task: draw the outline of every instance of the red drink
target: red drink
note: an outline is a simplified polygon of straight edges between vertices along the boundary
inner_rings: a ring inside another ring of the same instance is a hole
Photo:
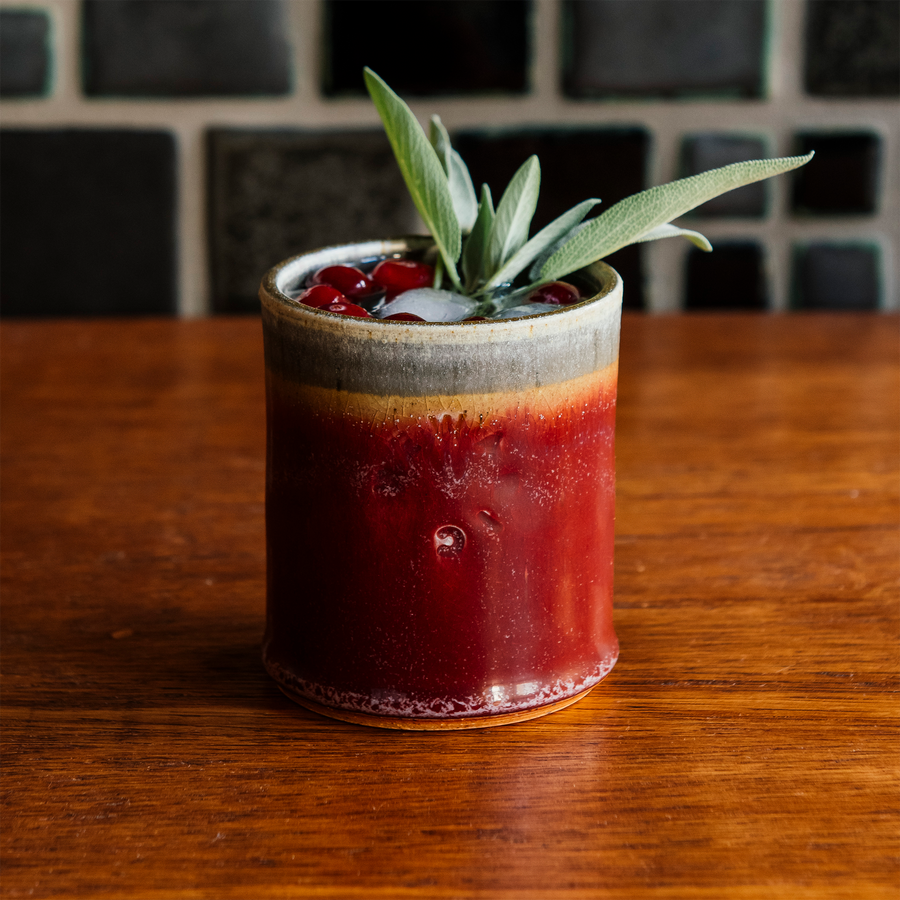
[[[429,723],[491,722],[534,715],[574,700],[610,672],[619,651],[612,620],[616,358],[575,377],[513,390],[429,392],[431,335],[452,341],[451,326],[353,320],[351,333],[306,309],[298,332],[276,320],[266,323],[268,440],[267,484],[268,614],[264,656],[269,671],[291,697],[342,718]],[[483,339],[487,329],[518,330],[526,341],[541,342],[524,324],[486,322],[453,326],[464,344],[476,328],[478,340],[461,355],[467,361],[482,354],[529,356],[529,345]],[[385,389],[393,374],[373,368],[372,385],[360,371],[369,352],[403,372],[420,353],[425,391],[414,394]],[[447,383],[458,382],[510,379],[480,371],[447,374]],[[331,353],[349,357],[337,362],[323,350],[336,335]],[[298,344],[286,350],[288,332]]]

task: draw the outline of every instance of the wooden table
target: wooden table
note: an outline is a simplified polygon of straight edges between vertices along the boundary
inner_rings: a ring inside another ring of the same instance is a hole
[[[582,703],[542,720],[469,733],[392,733],[323,719],[285,700],[261,668],[259,650],[264,614],[264,418],[260,324],[255,320],[6,323],[2,326],[4,779],[2,893],[9,897],[226,898],[322,897],[547,898],[896,898],[898,894],[897,744],[898,602],[898,319],[894,316],[737,316],[627,317],[623,329],[618,432],[617,628],[623,651],[613,674]]]

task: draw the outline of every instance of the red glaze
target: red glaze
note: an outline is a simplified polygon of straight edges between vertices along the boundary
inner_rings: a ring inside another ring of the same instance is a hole
[[[375,293],[378,289],[374,282],[357,267],[342,265],[335,265],[322,268],[313,275],[313,281],[318,284],[327,284],[336,288],[349,298],[359,298]]]
[[[347,298],[342,293],[332,286],[324,284],[317,284],[303,292],[297,299],[298,302],[313,308],[320,308],[336,302],[346,302]]]
[[[557,281],[543,285],[530,293],[526,299],[530,302],[539,302],[562,305],[569,305],[582,299],[577,288],[565,282]]]
[[[414,314],[405,312],[397,313],[384,317],[384,321],[427,321],[424,319]]]
[[[290,688],[323,704],[385,715],[467,717],[542,706],[588,688],[608,671],[619,651],[612,620],[615,381],[600,381],[566,400],[544,405],[539,396],[512,397],[508,409],[481,415],[476,409],[438,416],[404,415],[399,397],[365,416],[339,392],[325,404],[272,376],[268,380],[269,437],[267,490],[268,618],[265,655],[270,669]],[[322,535],[350,535],[351,539],[323,540]]]
[[[321,308],[327,311],[353,317],[370,318],[372,317],[368,311],[357,305],[345,301],[337,301]]]
[[[404,291],[422,287],[430,287],[434,280],[434,270],[432,266],[411,260],[403,259],[387,259],[379,263],[372,272],[372,279],[387,290],[389,296],[395,295]]]

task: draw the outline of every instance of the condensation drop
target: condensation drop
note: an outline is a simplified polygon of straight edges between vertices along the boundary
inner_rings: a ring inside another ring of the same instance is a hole
[[[440,527],[435,531],[434,538],[435,549],[438,556],[447,557],[452,557],[458,555],[462,550],[465,545],[466,540],[466,536],[463,530],[457,526],[453,525],[445,525]]]
[[[490,531],[495,532],[500,532],[503,528],[503,524],[496,515],[488,510],[481,510],[478,514],[478,521]]]

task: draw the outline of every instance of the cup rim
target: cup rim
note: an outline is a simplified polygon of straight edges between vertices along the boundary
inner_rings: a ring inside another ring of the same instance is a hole
[[[507,319],[487,319],[479,321],[422,322],[408,321],[391,321],[374,317],[359,319],[320,309],[314,309],[299,303],[287,293],[290,283],[295,284],[313,271],[328,265],[348,263],[388,256],[413,250],[425,250],[435,245],[433,239],[426,235],[407,235],[394,238],[331,245],[297,254],[278,263],[265,273],[260,288],[261,302],[274,301],[280,311],[293,315],[313,315],[318,321],[322,319],[392,328],[425,327],[436,329],[481,327],[533,322],[566,315],[607,299],[621,291],[622,279],[618,272],[603,261],[597,261],[577,271],[602,285],[598,292],[575,303],[553,310]]]

